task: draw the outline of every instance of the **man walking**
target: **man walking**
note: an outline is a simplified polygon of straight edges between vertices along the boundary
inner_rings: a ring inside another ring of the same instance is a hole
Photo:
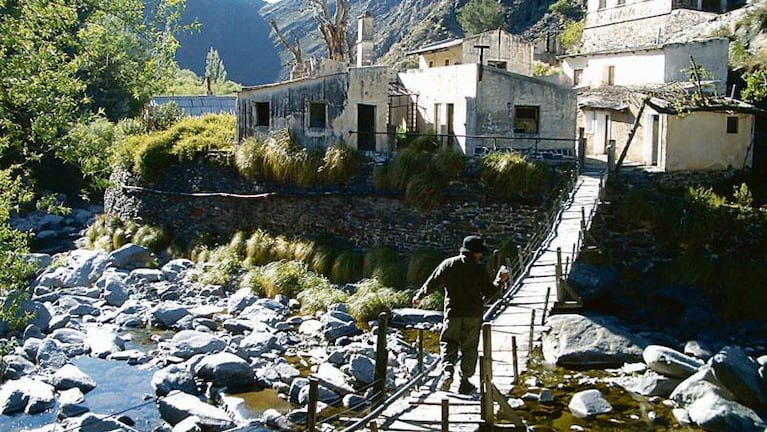
[[[438,386],[441,391],[449,391],[460,351],[461,357],[459,394],[471,394],[477,389],[469,382],[469,378],[474,375],[478,358],[478,346],[482,322],[483,308],[483,300],[499,294],[501,287],[509,280],[508,272],[504,269],[500,270],[492,283],[485,268],[479,261],[482,255],[488,251],[480,236],[468,236],[464,239],[459,255],[444,260],[435,269],[413,298],[413,304],[416,308],[425,296],[439,289],[444,289],[444,316],[443,327],[440,337],[440,348],[442,372]]]

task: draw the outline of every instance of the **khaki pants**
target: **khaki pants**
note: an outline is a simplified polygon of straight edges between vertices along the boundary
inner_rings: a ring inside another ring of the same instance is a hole
[[[460,376],[467,379],[474,375],[478,358],[478,346],[482,323],[482,317],[454,317],[452,318],[445,318],[442,331],[440,337],[440,349],[443,372],[453,373],[458,362],[459,354],[461,359]]]

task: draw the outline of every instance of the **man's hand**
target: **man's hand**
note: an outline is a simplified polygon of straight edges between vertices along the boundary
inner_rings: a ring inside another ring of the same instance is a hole
[[[501,285],[505,285],[508,283],[509,279],[509,272],[505,265],[504,267],[503,264],[499,269],[497,274],[496,277],[496,281],[498,281]]]
[[[412,300],[412,306],[415,308],[420,308],[420,304],[422,300],[422,295],[421,291],[418,291],[415,295]]]

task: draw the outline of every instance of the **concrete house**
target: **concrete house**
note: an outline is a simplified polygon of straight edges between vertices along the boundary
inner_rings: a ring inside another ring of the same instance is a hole
[[[531,77],[533,45],[500,30],[487,32],[467,38],[433,44],[413,53],[419,56],[419,69],[398,73],[385,66],[372,66],[372,17],[367,14],[359,18],[357,65],[351,66],[326,60],[313,65],[307,75],[287,81],[243,89],[238,95],[237,120],[237,140],[287,128],[299,144],[306,147],[328,147],[342,140],[362,151],[389,152],[395,150],[395,131],[442,134],[444,145],[456,146],[468,155],[478,154],[491,147],[550,149],[564,150],[569,155],[574,151],[576,101],[575,90]]]
[[[725,97],[729,43],[726,38],[687,39],[673,32],[729,9],[726,2],[688,2],[665,0],[653,0],[641,2],[600,0],[589,0],[581,52],[559,57],[562,61],[562,82],[578,89],[578,126],[586,141],[586,154],[599,155],[607,153],[610,141],[615,141],[617,155],[625,154],[625,161],[655,167],[662,170],[690,170],[744,168],[751,164],[756,109],[750,105]],[[691,106],[689,94],[699,92],[701,101]],[[616,38],[615,34],[625,34],[632,37]]]

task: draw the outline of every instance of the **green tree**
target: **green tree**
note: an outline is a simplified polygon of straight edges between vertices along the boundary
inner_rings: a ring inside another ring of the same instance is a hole
[[[585,19],[578,21],[572,21],[566,24],[563,30],[560,34],[560,41],[563,47],[567,52],[572,53],[577,52],[582,40],[583,32],[585,25]]]
[[[457,17],[458,21],[466,35],[471,35],[494,29],[503,28],[505,24],[505,7],[495,0],[471,0],[458,12]]]
[[[227,75],[223,62],[219,55],[218,51],[211,47],[206,57],[206,63],[205,72],[206,78],[209,77],[213,83],[221,83],[226,81]]]

